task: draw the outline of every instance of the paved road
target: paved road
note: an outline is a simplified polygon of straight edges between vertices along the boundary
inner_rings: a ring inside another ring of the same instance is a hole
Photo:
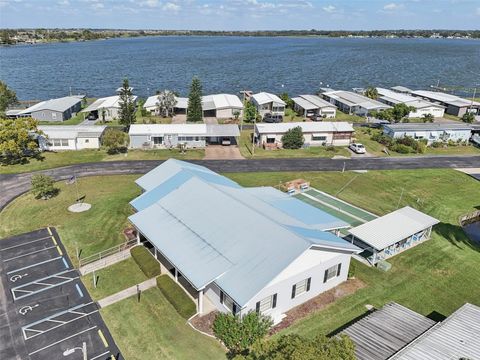
[[[315,158],[306,158],[235,160],[196,160],[191,162],[203,165],[217,172],[258,172],[281,171],[341,171],[345,166],[345,170],[378,170],[401,169],[440,168],[475,168],[480,167],[480,156],[424,156],[420,157],[361,158],[341,159]],[[99,175],[140,174],[146,173],[163,162],[159,160],[144,160],[140,161],[115,161],[79,164],[37,172],[52,176],[56,180],[66,180],[74,174],[79,177]],[[0,175],[0,210],[16,197],[29,190],[30,186],[30,179],[33,173],[7,175]]]

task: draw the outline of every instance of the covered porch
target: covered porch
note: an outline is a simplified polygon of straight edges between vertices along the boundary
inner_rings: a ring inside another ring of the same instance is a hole
[[[199,315],[204,315],[216,310],[216,307],[206,294],[206,288],[198,289],[182,274],[180,270],[169,261],[154,244],[150,242],[147,238],[137,231],[137,242],[147,248],[158,262],[161,270],[161,274],[165,274],[172,278],[196,305],[197,313]]]

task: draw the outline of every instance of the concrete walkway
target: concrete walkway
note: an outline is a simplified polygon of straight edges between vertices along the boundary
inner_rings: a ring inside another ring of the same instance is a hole
[[[102,308],[120,301],[137,294],[137,285],[141,292],[156,286],[156,278],[152,278],[145,281],[141,283],[128,288],[102,299],[98,301],[98,305]]]
[[[119,262],[131,257],[130,248],[124,250],[91,263],[85,265],[79,268],[79,272],[83,275],[91,273],[91,272],[99,270]]]

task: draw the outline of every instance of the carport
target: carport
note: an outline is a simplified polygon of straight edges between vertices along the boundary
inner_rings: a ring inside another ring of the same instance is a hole
[[[237,140],[240,135],[240,132],[238,126],[234,124],[206,124],[206,138],[207,144],[233,145],[237,145]]]

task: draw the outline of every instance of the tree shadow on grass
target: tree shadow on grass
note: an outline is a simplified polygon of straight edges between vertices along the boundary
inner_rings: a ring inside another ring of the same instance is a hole
[[[434,231],[438,234],[443,237],[453,245],[459,248],[463,245],[480,252],[480,245],[475,242],[468,237],[461,226],[447,223],[441,222],[434,227]]]

